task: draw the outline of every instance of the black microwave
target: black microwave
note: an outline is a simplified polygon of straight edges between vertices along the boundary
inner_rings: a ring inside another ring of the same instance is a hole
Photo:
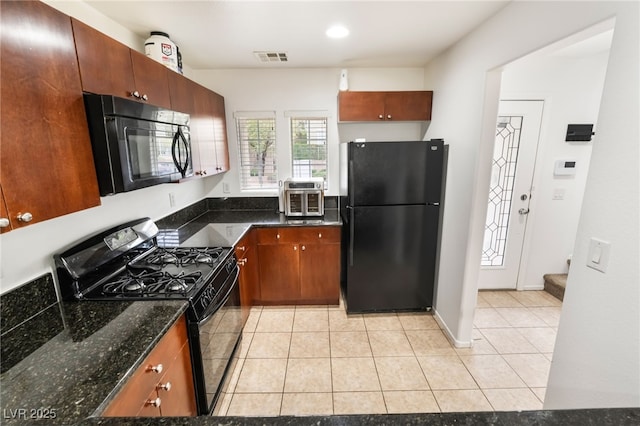
[[[134,190],[164,183],[174,182],[193,175],[192,154],[189,127],[190,115],[179,112],[110,95],[101,95],[84,93],[84,99],[100,193],[102,196]]]

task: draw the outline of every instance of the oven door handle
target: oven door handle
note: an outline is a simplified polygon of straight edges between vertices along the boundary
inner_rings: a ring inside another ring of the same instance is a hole
[[[198,321],[198,325],[201,326],[208,322],[219,309],[222,306],[226,303],[230,295],[235,288],[236,284],[232,284],[228,289],[224,297],[212,308],[207,310],[207,314],[202,319]],[[232,281],[234,282],[238,280],[239,274],[239,268],[236,264],[235,271]],[[223,288],[224,288],[231,278],[231,276],[224,281]]]

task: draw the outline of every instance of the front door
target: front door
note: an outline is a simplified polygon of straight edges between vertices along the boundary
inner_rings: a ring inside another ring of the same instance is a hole
[[[518,281],[524,239],[532,192],[532,183],[544,101],[500,101],[497,126],[483,248],[478,285],[479,289],[516,289]]]

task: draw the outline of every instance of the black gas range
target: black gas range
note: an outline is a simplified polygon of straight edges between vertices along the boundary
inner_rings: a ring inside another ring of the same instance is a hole
[[[229,247],[160,247],[157,242],[158,228],[149,218],[143,218],[116,226],[89,237],[54,257],[61,297],[65,300],[81,301],[132,301],[182,299],[188,301],[187,320],[198,414],[211,414],[222,388],[224,380],[239,342],[246,317],[241,305],[238,284],[239,270],[233,250]]]

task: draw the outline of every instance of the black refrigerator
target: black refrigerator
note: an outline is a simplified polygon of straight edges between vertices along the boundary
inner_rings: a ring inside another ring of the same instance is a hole
[[[342,271],[343,291],[348,313],[414,310],[430,310],[433,304],[437,254],[439,249],[440,227],[448,147],[441,139],[426,141],[370,142],[348,142],[343,148],[341,163],[342,179],[347,195],[341,197],[341,215],[343,222]]]

